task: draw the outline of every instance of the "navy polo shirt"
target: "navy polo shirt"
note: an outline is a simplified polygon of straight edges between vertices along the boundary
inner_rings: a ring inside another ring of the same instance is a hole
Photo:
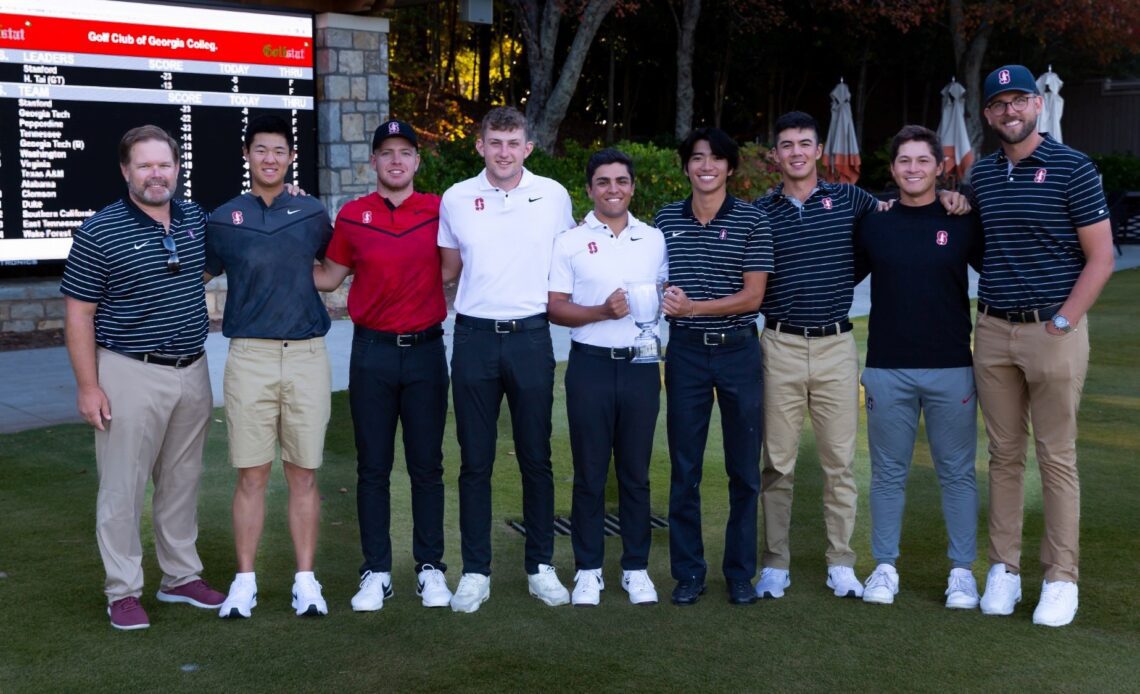
[[[324,207],[315,197],[293,196],[284,190],[267,206],[258,194],[246,193],[227,202],[210,215],[207,233],[206,271],[212,275],[227,274],[227,293],[223,321],[223,333],[226,337],[295,340],[324,336],[330,328],[330,318],[312,279],[313,259],[322,259],[332,234],[332,227]]]
[[[853,276],[854,268],[852,238],[855,223],[877,209],[878,201],[870,194],[852,185],[821,182],[803,203],[784,195],[783,184],[754,204],[767,215],[772,229],[775,269],[769,280],[761,310],[768,324],[779,322],[800,327],[818,327],[847,320],[853,297]]]
[[[170,203],[170,231],[176,245],[181,268],[176,274],[167,269],[168,254],[163,245],[164,226],[141,211],[127,196],[100,210],[75,230],[60,289],[64,295],[97,305],[94,318],[96,344],[115,351],[134,353],[157,353],[175,356],[201,353],[208,331],[203,275],[206,215],[200,206],[190,200],[172,199]]]
[[[979,209],[986,238],[984,261],[979,283],[979,301],[997,309],[1038,309],[1062,303],[1067,299],[1086,262],[1076,230],[1108,218],[1109,213],[1096,167],[1088,156],[1058,142],[1047,134],[1034,152],[1013,167],[1002,150],[983,158],[970,170],[976,205]]]
[[[773,271],[772,236],[765,216],[750,204],[729,195],[708,225],[702,225],[693,214],[691,197],[665,206],[657,213],[654,224],[664,235],[668,257],[670,284],[678,286],[694,301],[707,301],[733,295],[741,291],[744,285],[743,274],[747,272],[769,272]],[[759,312],[754,311],[740,314],[667,318],[672,325],[696,330],[722,332],[754,325]]]

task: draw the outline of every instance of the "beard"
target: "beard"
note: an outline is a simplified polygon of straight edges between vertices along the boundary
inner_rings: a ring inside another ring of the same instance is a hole
[[[162,206],[168,203],[173,196],[173,191],[169,184],[169,182],[163,179],[151,179],[146,181],[144,185],[140,187],[131,186],[132,197],[145,204],[152,206]],[[162,186],[161,191],[156,191],[152,190],[151,186]]]
[[[1006,131],[997,128],[995,131],[999,139],[1008,144],[1014,145],[1022,142],[1030,136],[1037,128],[1038,116],[1035,115],[1032,120],[1024,119],[1021,128],[1009,135]]]

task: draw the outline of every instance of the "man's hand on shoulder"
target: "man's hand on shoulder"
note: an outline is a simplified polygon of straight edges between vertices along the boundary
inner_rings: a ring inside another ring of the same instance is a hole
[[[948,214],[957,216],[968,214],[972,209],[968,197],[956,191],[943,190],[938,193],[939,199],[946,210]]]

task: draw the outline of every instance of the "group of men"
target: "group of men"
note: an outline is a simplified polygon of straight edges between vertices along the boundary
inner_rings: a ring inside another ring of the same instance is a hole
[[[371,143],[378,190],[344,206],[331,229],[321,204],[285,189],[294,150],[291,129],[274,116],[251,120],[245,139],[252,189],[207,216],[196,204],[173,198],[179,163],[177,144],[158,127],[134,128],[121,140],[120,164],[129,192],[79,229],[61,288],[67,297],[67,341],[79,388],[79,411],[95,428],[100,485],[96,523],[112,626],[145,629],[139,524],[147,481],[153,479],[156,550],[163,577],[157,599],[219,610],[221,617],[249,617],[256,604],[255,556],[264,520],[264,490],[279,447],[289,489],[289,524],[297,557],[292,604],[298,616],[328,613],[313,568],[320,513],[315,478],[329,414],[328,315],[319,297],[353,275],[347,307],[354,326],[349,389],[357,452],[357,502],[363,560],[353,611],[378,611],[393,594],[389,485],[399,422],[411,486],[416,591],[425,606],[472,613],[490,598],[492,476],[501,403],[507,400],[522,483],[528,592],[548,605],[599,605],[603,582],[605,491],[611,457],[617,478],[622,547],[620,584],[633,604],[655,604],[659,595],[647,571],[650,545],[649,465],[660,404],[660,369],[640,358],[628,286],[657,284],[670,326],[665,381],[670,462],[669,543],[673,604],[692,605],[707,591],[699,487],[713,402],[720,410],[729,500],[722,567],[730,603],[781,598],[791,584],[790,507],[804,415],[810,414],[823,475],[827,584],[836,596],[893,602],[905,486],[920,410],[925,413],[949,537],[947,606],[1009,615],[1020,598],[1021,490],[1031,420],[1044,489],[1043,587],[1034,622],[1067,625],[1077,610],[1078,495],[1075,416],[1088,358],[1087,313],[1113,268],[1104,197],[1089,159],[1035,130],[1042,101],[1028,69],[1006,65],[985,80],[985,115],[1003,147],[974,167],[974,200],[934,189],[944,155],[936,134],[908,125],[893,141],[891,170],[900,199],[889,207],[852,185],[825,183],[815,173],[822,148],[815,119],[796,111],[779,118],[773,155],[784,181],[755,204],[733,197],[726,186],[739,162],[737,144],[718,128],[697,128],[677,148],[692,195],[659,210],[652,226],[628,213],[635,190],[635,163],[613,148],[596,152],[586,166],[585,185],[594,209],[576,226],[565,187],[524,168],[532,147],[524,115],[510,107],[491,109],[475,142],[486,168],[438,197],[414,191],[419,142],[411,126],[395,119],[379,126]],[[207,326],[202,279],[225,272],[230,281],[223,331],[231,340],[224,385],[231,464],[239,470],[232,508],[238,570],[227,596],[206,585],[196,550],[196,492],[211,400],[203,349]],[[852,543],[857,494],[853,468],[859,399],[857,354],[849,319],[854,284],[868,273],[873,280],[865,390],[871,459],[872,552],[878,566],[864,584],[855,576]],[[549,322],[572,328],[565,389],[573,468],[572,541],[576,572],[571,593],[555,571],[551,436],[555,364]],[[452,594],[443,560],[443,439],[450,384],[460,451],[459,495],[462,571]],[[971,569],[976,549],[976,399],[990,435],[990,569],[980,601]],[[444,282],[459,281],[450,372],[443,343]],[[976,346],[971,357],[967,263],[981,270]]]

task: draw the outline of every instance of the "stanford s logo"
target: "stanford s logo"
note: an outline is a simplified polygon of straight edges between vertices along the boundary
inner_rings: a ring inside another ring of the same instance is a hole
[[[942,246],[947,246],[949,237],[948,234],[945,230],[937,230],[935,241],[937,245]]]
[[[364,211],[362,216],[362,220],[364,224],[370,224],[372,220],[372,212],[369,210]]]
[[[999,84],[1004,85],[1009,84],[1011,80],[1011,76],[1009,70],[1004,70],[1004,69],[999,72],[998,78]]]
[[[596,243],[592,241],[587,244],[587,247],[589,254],[596,254],[598,251],[598,247]]]
[[[827,210],[831,210],[833,206],[832,198],[826,197],[821,200],[823,208]]]
[[[727,239],[727,230],[722,228],[720,231],[719,238],[722,241]]]
[[[483,211],[485,206],[483,197],[477,197],[474,201],[474,209],[477,211]]]
[[[1035,173],[1034,178],[1034,182],[1038,184],[1045,182],[1047,173],[1047,170],[1044,168],[1039,168]]]
[[[241,225],[243,222],[243,212],[234,210],[232,213],[232,222],[237,225]]]
[[[398,122],[393,121],[388,124],[388,134],[398,134],[400,131],[400,126]]]

